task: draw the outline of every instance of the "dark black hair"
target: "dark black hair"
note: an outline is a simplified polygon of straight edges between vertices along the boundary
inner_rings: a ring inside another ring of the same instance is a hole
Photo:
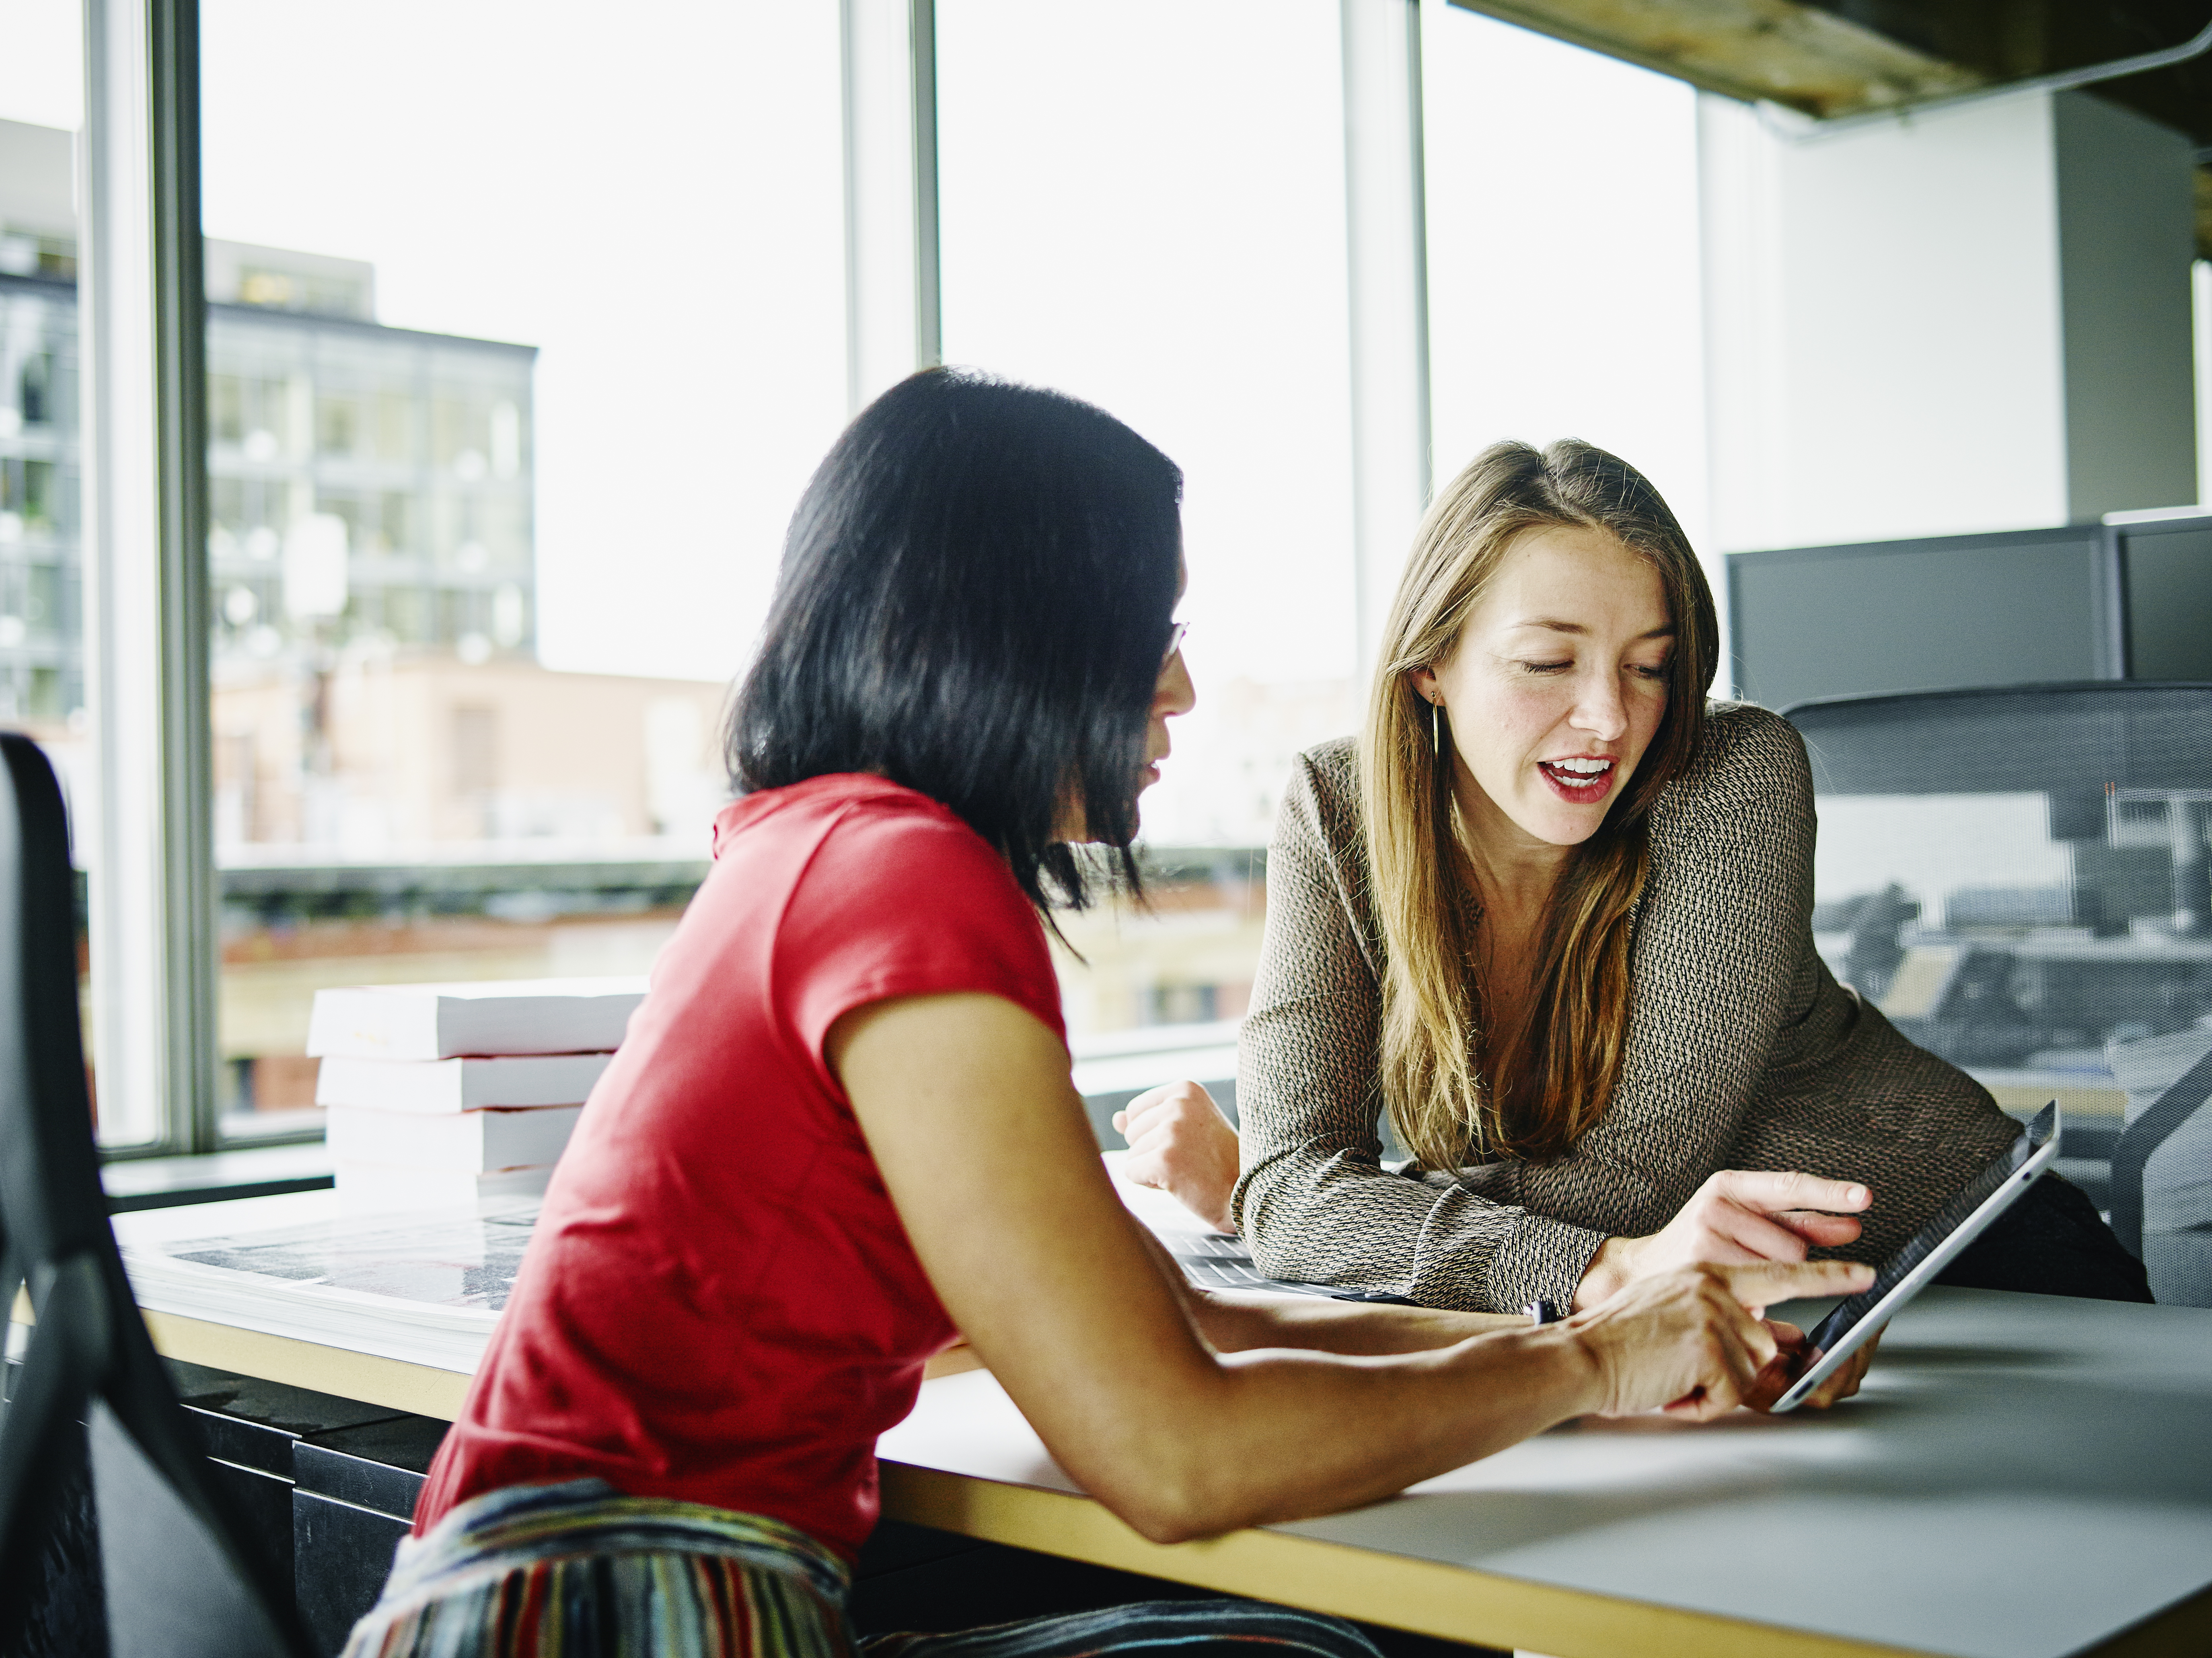
[[[761,649],[738,689],[727,725],[726,752],[733,787],[750,793],[831,773],[875,772],[948,805],[998,850],[1033,903],[1083,906],[1091,896],[1082,862],[1056,835],[1066,805],[1079,803],[1091,837],[1115,849],[1121,878],[1136,886],[1133,841],[1149,712],[1171,627],[1179,581],[1181,471],[1161,452],[1100,409],[1060,394],[962,371],[927,369],[891,387],[852,422],[815,474],[795,511]]]

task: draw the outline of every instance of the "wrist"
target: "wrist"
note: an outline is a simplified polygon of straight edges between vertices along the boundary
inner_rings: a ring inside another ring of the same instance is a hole
[[[1500,1321],[1492,1315],[1491,1327],[1447,1349],[1420,1357],[1477,1384],[1493,1400],[1518,1402],[1503,1406],[1522,1418],[1521,1425],[1500,1446],[1565,1422],[1604,1411],[1611,1396],[1603,1357],[1578,1320],[1533,1327],[1524,1318],[1513,1318],[1509,1327],[1497,1327]]]
[[[1604,1363],[1585,1326],[1571,1322],[1543,1327],[1529,1332],[1529,1339],[1544,1351],[1552,1366],[1552,1413],[1555,1422],[1603,1412],[1610,1400],[1611,1392]]]
[[[1571,1297],[1571,1309],[1578,1312],[1597,1306],[1620,1291],[1632,1278],[1635,1240],[1620,1236],[1607,1237],[1593,1255]]]

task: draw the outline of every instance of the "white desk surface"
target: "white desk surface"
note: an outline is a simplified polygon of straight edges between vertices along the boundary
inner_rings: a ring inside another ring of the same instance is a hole
[[[1978,1658],[2047,1658],[2094,1649],[2149,1614],[2212,1588],[2212,1313],[1938,1288],[1922,1296],[1891,1329],[1861,1397],[1834,1411],[1766,1418],[1744,1413],[1705,1426],[1650,1418],[1570,1424],[1366,1509],[1268,1529],[1271,1533],[1768,1629],[1744,1651],[1903,1649]],[[916,1412],[880,1442],[885,1461],[1044,1492],[1074,1490],[992,1377],[980,1372],[932,1382]],[[1560,1652],[1602,1634],[1470,1617],[1451,1634]],[[1586,1650],[1719,1652],[1737,1643],[1719,1629],[1680,1646],[1648,1628],[1645,1643]],[[2195,1639],[2172,1650],[2212,1653],[2212,1603],[2186,1619]],[[1830,1638],[1807,1644],[1779,1638],[1786,1630]]]
[[[1685,1425],[1655,1418],[1571,1424],[1363,1510],[1168,1548],[1147,1543],[1078,1492],[991,1376],[975,1371],[927,1382],[915,1413],[881,1441],[888,1516],[1459,1638],[1576,1658],[1936,1653],[1960,1658],[2055,1658],[2075,1653],[2212,1655],[2212,1312],[1936,1288],[1923,1295],[1892,1327],[1861,1397],[1833,1411]],[[270,1336],[152,1317],[158,1344],[178,1357],[449,1418],[466,1378]],[[197,1218],[211,1230],[307,1218],[327,1193],[204,1206]],[[185,1230],[185,1212],[118,1218],[118,1231]]]

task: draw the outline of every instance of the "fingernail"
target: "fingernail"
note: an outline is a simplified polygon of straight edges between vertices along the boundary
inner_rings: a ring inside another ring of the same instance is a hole
[[[1863,1186],[1854,1186],[1850,1188],[1848,1194],[1848,1200],[1856,1203],[1863,1203],[1870,1200],[1870,1193]]]

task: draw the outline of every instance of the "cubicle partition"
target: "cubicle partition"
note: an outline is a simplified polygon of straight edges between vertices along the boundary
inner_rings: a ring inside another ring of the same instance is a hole
[[[1728,556],[1731,677],[1740,695],[1775,709],[1822,697],[2081,680],[2212,681],[2212,514],[1989,534],[1733,553]]]

